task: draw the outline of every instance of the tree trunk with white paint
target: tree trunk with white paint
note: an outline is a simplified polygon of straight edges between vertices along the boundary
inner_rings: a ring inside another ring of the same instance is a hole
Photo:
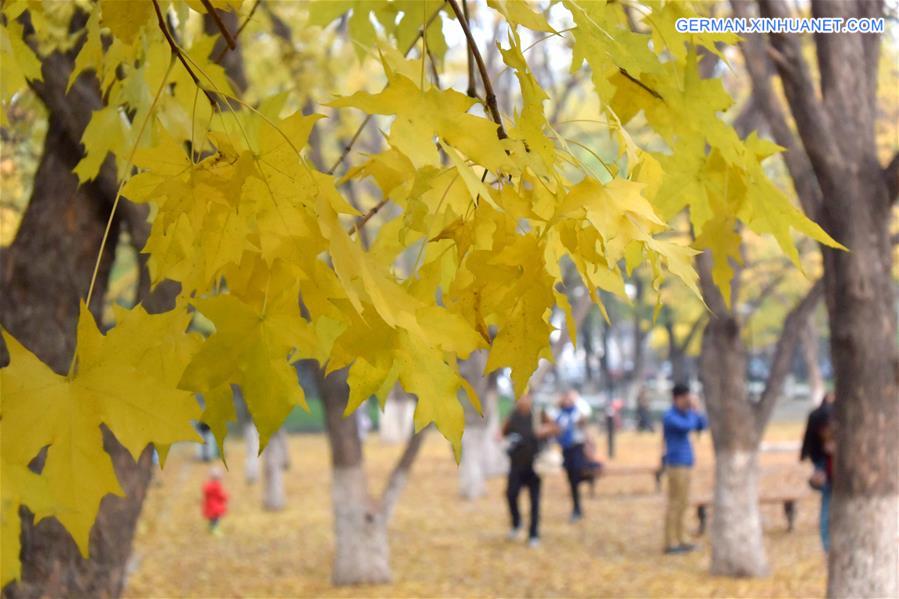
[[[414,401],[404,394],[392,391],[385,402],[384,409],[379,420],[379,431],[381,440],[386,443],[393,444],[398,444],[407,442],[414,432]]]
[[[478,499],[486,494],[486,476],[484,458],[484,453],[487,442],[486,438],[488,433],[485,425],[477,426],[466,424],[462,440],[462,454],[459,466],[459,493],[462,498],[468,500]]]
[[[259,451],[259,437],[257,429],[252,421],[249,421],[244,424],[244,436],[246,456],[245,457],[245,480],[248,485],[255,484],[259,477],[260,466]]]
[[[899,192],[899,153],[885,166],[879,164],[877,134],[879,65],[882,36],[861,34],[815,35],[815,63],[808,62],[806,48],[797,34],[770,34],[766,37],[748,36],[743,46],[755,96],[761,99],[775,140],[788,150],[782,154],[803,206],[831,235],[852,251],[822,250],[835,386],[836,446],[827,593],[831,597],[899,597],[899,504],[899,400],[899,359],[892,265],[891,219]],[[820,18],[884,18],[884,2],[863,0],[819,0],[811,4],[812,16]],[[759,16],[773,19],[793,16],[791,7],[783,0],[759,0]],[[777,90],[769,81],[771,55],[798,134],[798,140],[783,111]],[[748,10],[750,4],[733,1],[734,13]]]
[[[889,589],[899,589],[899,561],[896,557],[899,543],[899,496],[893,494],[884,496],[846,496],[839,502],[831,502],[831,547],[829,562],[828,596],[834,598],[855,597],[866,598],[894,597]]]
[[[482,375],[486,361],[486,352],[480,351],[473,354],[466,360],[460,362],[460,372],[466,378],[480,398],[483,414],[479,414],[468,402],[464,402],[465,416],[465,428],[462,440],[462,455],[459,467],[459,492],[462,499],[473,500],[486,494],[486,479],[507,472],[508,461],[501,445],[498,397],[495,374]]]
[[[711,523],[712,552],[711,571],[712,575],[743,576],[752,577],[765,575],[769,572],[762,537],[762,526],[758,500],[759,492],[758,452],[754,450],[727,450],[716,453],[714,510]]]
[[[284,466],[288,450],[286,432],[282,429],[272,436],[262,454],[264,487],[263,494],[263,508],[269,511],[278,511],[284,509],[286,502],[284,488]]]
[[[365,474],[361,461],[357,465],[342,467],[336,465],[332,472],[332,501],[334,513],[335,551],[332,580],[335,585],[374,584],[391,582],[390,555],[387,530],[387,520],[384,513],[375,506],[369,497]]]
[[[703,336],[700,360],[700,374],[715,451],[716,469],[714,500],[710,534],[712,553],[710,572],[716,575],[744,577],[767,575],[768,569],[758,505],[758,439],[755,433],[755,418],[747,396],[745,381],[746,352],[740,337],[740,328],[736,318],[725,309],[723,302],[713,301],[708,305],[719,310],[711,316]],[[705,298],[717,297],[705,260],[699,260]]]

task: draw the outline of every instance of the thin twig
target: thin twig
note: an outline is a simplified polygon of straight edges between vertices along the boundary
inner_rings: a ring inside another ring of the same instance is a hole
[[[359,231],[364,228],[368,221],[380,211],[388,202],[388,198],[384,198],[363,215],[357,218],[356,222],[353,225],[348,234],[352,235],[354,232]]]
[[[469,97],[476,98],[477,94],[476,85],[474,77],[474,63],[471,48],[466,46],[467,61],[468,83],[467,94]],[[469,16],[467,0],[463,0],[462,6],[465,21],[467,24],[469,20]]]
[[[237,39],[248,24],[261,4],[261,0],[256,0],[247,16],[236,31],[233,37],[235,44]],[[235,49],[224,46],[214,58],[214,62],[219,62],[230,49]]]
[[[332,175],[343,161],[348,155],[357,139],[358,139],[367,123],[372,119],[373,115],[368,114],[355,132],[353,136],[345,146],[342,153],[327,172],[327,174]]]
[[[330,175],[334,173],[339,166],[346,158],[349,154],[364,128],[373,117],[369,113],[360,125],[339,157],[327,172]],[[404,56],[408,55],[410,51],[414,48],[417,43],[419,38],[424,35],[427,29],[430,25],[438,16],[442,9],[442,4],[428,20],[422,28],[418,32],[416,36],[405,51]]]
[[[210,102],[215,111],[218,105],[215,97],[206,88],[202,86],[198,77],[185,59],[167,26],[157,0],[152,0],[153,5],[157,16],[159,28],[161,29],[170,47],[172,53],[182,64],[197,87],[202,90]]]
[[[216,10],[211,4],[209,0],[201,0],[204,7],[217,26],[226,42],[229,49],[234,50],[236,47],[236,43],[234,38],[224,23]]]
[[[487,106],[493,120],[498,126],[497,135],[500,139],[504,139],[508,137],[504,128],[498,107],[493,87],[489,77],[485,63],[478,48],[471,30],[457,1],[458,0],[446,0],[450,5],[465,33],[468,44],[477,64],[485,90],[485,98]]]
[[[656,98],[660,100],[664,101],[664,98],[658,92],[651,88],[635,77],[630,74],[625,68],[619,67],[619,71],[623,76],[643,89],[651,95]]]

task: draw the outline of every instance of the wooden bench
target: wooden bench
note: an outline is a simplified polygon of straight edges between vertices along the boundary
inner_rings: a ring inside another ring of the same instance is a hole
[[[804,494],[798,493],[793,494],[766,495],[759,498],[760,505],[771,504],[782,504],[784,513],[787,523],[787,532],[793,532],[797,511],[797,502],[801,499]],[[709,497],[705,497],[691,501],[691,507],[695,507],[698,523],[697,537],[703,535],[706,529],[708,517],[708,513],[713,505],[713,499]]]
[[[650,475],[654,478],[656,492],[660,492],[663,470],[655,466],[628,466],[610,467],[604,465],[603,469],[598,473],[594,472],[589,475],[585,475],[585,480],[589,481],[591,493],[594,497],[594,487],[596,479],[600,477],[617,476],[637,476]]]

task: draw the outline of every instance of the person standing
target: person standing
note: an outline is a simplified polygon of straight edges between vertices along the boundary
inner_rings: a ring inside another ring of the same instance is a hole
[[[819,533],[824,551],[829,553],[830,541],[829,529],[830,515],[830,507],[832,491],[832,459],[833,455],[832,414],[832,408],[835,397],[833,393],[829,391],[823,398],[819,406],[809,413],[800,453],[800,462],[808,458],[813,466],[813,472],[809,480],[809,485],[821,493],[821,502],[819,516]]]
[[[571,492],[572,506],[571,522],[576,522],[583,518],[580,501],[579,488],[580,483],[588,478],[584,475],[589,471],[590,466],[585,455],[585,447],[586,435],[585,430],[589,413],[589,406],[583,401],[579,402],[577,393],[573,390],[565,391],[561,398],[558,411],[555,416],[555,422],[558,428],[557,440],[562,449],[563,457],[563,466],[566,472]]]
[[[217,465],[210,470],[210,477],[203,487],[203,515],[208,521],[210,534],[221,535],[221,532],[218,526],[220,519],[227,513],[228,494],[224,489],[221,482],[222,476],[222,471]]]
[[[652,421],[651,409],[647,390],[642,386],[637,394],[636,403],[637,432],[654,432],[654,427]]]
[[[694,546],[686,542],[684,531],[684,518],[689,502],[690,476],[694,461],[693,449],[689,434],[707,428],[707,419],[698,409],[698,400],[690,393],[689,386],[682,384],[676,384],[673,389],[673,405],[663,416],[663,430],[665,449],[664,459],[668,482],[668,495],[665,528],[665,554],[685,553],[694,550]]]
[[[533,402],[531,392],[527,391],[518,400],[515,408],[503,426],[503,434],[509,444],[507,449],[510,459],[510,466],[507,481],[506,494],[512,525],[509,535],[510,540],[516,540],[520,534],[522,520],[518,504],[519,493],[525,486],[528,490],[531,510],[530,515],[528,541],[529,547],[537,547],[539,543],[539,519],[541,484],[541,479],[534,468],[534,463],[540,449],[541,442],[556,433],[555,427],[541,412],[541,422],[535,427],[532,406]]]

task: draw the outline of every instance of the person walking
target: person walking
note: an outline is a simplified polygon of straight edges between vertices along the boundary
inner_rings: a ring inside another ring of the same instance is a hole
[[[565,391],[560,400],[559,407],[554,419],[558,428],[557,440],[562,449],[563,457],[563,466],[566,472],[570,488],[572,503],[571,521],[576,522],[582,519],[583,515],[580,502],[579,487],[580,483],[588,478],[584,475],[589,471],[590,466],[585,455],[586,426],[589,415],[589,406],[583,401],[579,401],[577,393],[573,390]]]
[[[677,383],[672,390],[673,405],[663,416],[663,430],[665,449],[664,459],[668,483],[668,493],[665,526],[665,554],[685,553],[694,550],[694,546],[686,542],[684,531],[684,518],[689,502],[690,476],[694,461],[693,449],[689,434],[707,428],[707,419],[698,409],[698,401],[690,392],[689,386]]]
[[[540,423],[535,427],[532,405],[533,403],[530,391],[526,391],[516,403],[515,408],[503,426],[502,432],[508,443],[507,451],[510,459],[510,466],[507,481],[506,494],[511,520],[510,540],[517,539],[521,530],[522,520],[518,504],[518,498],[522,488],[527,488],[530,501],[530,517],[528,537],[529,547],[539,547],[539,526],[541,479],[535,470],[534,463],[543,441],[556,433],[556,426],[541,412]]]
[[[832,469],[833,447],[832,407],[835,397],[833,392],[825,394],[819,406],[810,412],[808,416],[800,453],[800,461],[810,460],[813,466],[813,472],[809,480],[809,485],[821,493],[821,497],[819,517],[819,533],[824,551],[829,553],[830,541],[829,529],[830,517],[830,507],[832,492]]]

